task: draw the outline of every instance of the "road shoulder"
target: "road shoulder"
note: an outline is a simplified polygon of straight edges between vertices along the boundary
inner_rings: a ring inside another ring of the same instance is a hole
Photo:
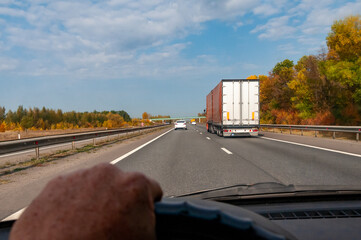
[[[28,205],[35,196],[39,193],[49,180],[61,174],[66,174],[79,169],[91,167],[99,163],[106,162],[110,162],[115,159],[140,146],[145,143],[169,130],[171,128],[165,128],[160,130],[112,144],[103,147],[94,152],[85,152],[65,157],[60,160],[54,161],[37,167],[33,167],[10,175],[6,175],[0,178],[3,182],[0,186],[0,220]]]

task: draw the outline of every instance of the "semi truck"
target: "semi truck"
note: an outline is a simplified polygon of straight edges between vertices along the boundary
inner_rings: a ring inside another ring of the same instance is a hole
[[[260,115],[259,92],[259,79],[224,79],[206,96],[206,107],[207,131],[211,133],[215,133],[219,136],[227,137],[240,136],[258,136],[258,133],[260,125]]]

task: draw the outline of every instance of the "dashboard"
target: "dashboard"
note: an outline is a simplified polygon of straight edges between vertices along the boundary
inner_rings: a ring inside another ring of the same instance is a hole
[[[282,198],[258,199],[239,199],[212,201],[208,201],[186,198],[163,199],[160,203],[156,203],[157,233],[157,239],[240,239],[281,239],[361,239],[361,196],[334,196],[330,198],[320,197],[289,199]],[[0,240],[8,239],[13,221],[0,222]]]

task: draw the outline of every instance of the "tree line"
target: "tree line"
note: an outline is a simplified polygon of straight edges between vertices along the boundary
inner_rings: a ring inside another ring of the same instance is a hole
[[[261,123],[286,124],[361,125],[361,18],[359,14],[358,16],[350,16],[338,21],[335,21],[326,39],[327,45],[327,50],[323,50],[317,55],[308,55],[301,58],[295,63],[288,59],[276,64],[268,76],[262,75],[258,76],[260,83]],[[255,76],[250,76],[250,78],[258,78]]]
[[[16,111],[9,110],[7,113],[5,107],[0,107],[0,132],[3,132],[7,130],[25,130],[29,129],[36,130],[63,129],[86,128],[94,128],[98,127],[113,128],[122,127],[128,125],[136,126],[140,124],[140,119],[131,119],[128,113],[123,110],[119,111],[104,111],[100,112],[96,111],[90,112],[75,112],[77,111],[63,112],[61,109],[55,110],[43,107],[42,110],[36,107],[27,109],[22,106],[19,106]]]

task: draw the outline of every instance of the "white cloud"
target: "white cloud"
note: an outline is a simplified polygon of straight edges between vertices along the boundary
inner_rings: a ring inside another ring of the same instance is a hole
[[[281,17],[273,18],[269,20],[266,24],[262,25],[258,25],[256,28],[251,31],[251,33],[257,33],[261,32],[258,37],[261,39],[270,39],[275,40],[283,38],[291,38],[296,31],[296,28],[288,25],[289,21],[289,17],[287,16],[283,16]]]
[[[5,71],[14,70],[16,67],[18,63],[17,60],[9,58],[6,58],[0,57],[0,71]]]
[[[277,49],[278,50],[283,52],[288,55],[296,55],[301,54],[303,53],[299,50],[296,50],[293,44],[289,43],[287,44],[283,44],[278,46]]]
[[[211,20],[232,21],[248,12],[259,3],[259,1],[249,0],[240,1],[236,0],[219,1],[215,0],[203,0],[199,1],[185,0],[174,1],[162,0],[111,0],[106,2],[82,1],[39,1],[22,2],[20,7],[12,8],[11,6],[20,4],[20,2],[1,0],[0,15],[22,18],[18,23],[7,22],[5,18],[4,29],[0,31],[0,36],[6,36],[3,44],[11,49],[22,48],[32,53],[37,58],[32,60],[20,60],[19,66],[24,74],[41,74],[47,71],[54,73],[88,72],[90,76],[97,69],[108,69],[106,73],[123,74],[126,65],[129,69],[137,69],[129,64],[154,65],[160,62],[179,60],[178,55],[186,47],[188,43],[168,45],[174,40],[185,37],[189,34],[200,31],[204,22]],[[238,28],[242,24],[237,24]],[[38,71],[33,69],[38,67]]]
[[[339,8],[330,7],[336,1],[328,0],[320,0],[316,2],[309,0],[304,0],[296,2],[284,0],[198,0],[114,0],[102,1],[80,0],[65,0],[61,1],[35,0],[25,2],[13,0],[0,0],[0,49],[3,56],[8,52],[21,50],[26,52],[35,59],[18,59],[16,64],[4,65],[0,70],[16,68],[22,74],[62,74],[70,74],[74,73],[84,77],[94,76],[113,77],[135,74],[174,72],[177,68],[190,71],[196,67],[206,68],[204,64],[211,66],[216,65],[216,60],[208,61],[200,56],[190,63],[180,56],[182,51],[188,47],[190,43],[181,42],[188,35],[201,32],[206,22],[216,20],[223,21],[232,26],[235,30],[252,24],[259,18],[266,23],[257,25],[250,33],[257,34],[260,39],[266,39],[276,40],[294,38],[301,44],[311,48],[317,43],[317,39],[309,35],[326,31],[335,18],[354,12],[361,12],[361,2],[351,2]],[[293,49],[281,48],[282,51],[292,53]],[[14,22],[8,21],[9,17],[18,19]],[[161,70],[162,66],[168,70]]]
[[[21,10],[17,9],[14,9],[6,7],[0,7],[0,15],[4,15],[8,16],[19,17],[25,16],[25,12]]]
[[[253,13],[257,15],[259,15],[270,16],[280,12],[280,9],[275,7],[270,4],[263,4],[265,5],[260,5],[253,9]]]
[[[349,15],[355,15],[361,13],[361,1],[354,2],[350,2],[340,7],[336,8],[332,8],[331,6],[327,6],[326,2],[333,2],[331,1],[324,1],[324,4],[320,4],[313,7],[307,16],[305,22],[301,26],[303,33],[308,34],[318,34],[322,33],[324,34],[330,31],[330,27],[335,20],[341,19]]]

